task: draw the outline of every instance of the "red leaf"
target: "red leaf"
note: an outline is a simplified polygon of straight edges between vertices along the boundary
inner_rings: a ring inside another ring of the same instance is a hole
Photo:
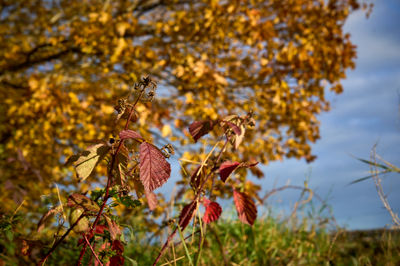
[[[120,228],[116,222],[112,220],[107,216],[105,216],[106,221],[108,226],[108,231],[109,229],[111,239],[114,240],[118,238],[122,233]]]
[[[164,156],[161,151],[151,144],[144,142],[140,146],[140,179],[145,189],[150,192],[157,188],[161,186],[169,179],[171,171],[170,164],[166,160]]]
[[[105,225],[96,225],[94,232],[96,234],[101,234],[99,235],[103,234],[105,229],[107,229],[107,226]]]
[[[190,181],[193,188],[198,189],[200,185],[200,182],[204,173],[204,167],[201,167],[201,165],[196,168],[196,169],[193,173],[191,177],[191,181]],[[199,173],[200,169],[202,169],[201,172],[200,171]]]
[[[84,238],[80,238],[78,241],[77,246],[79,246],[83,244],[84,242],[85,244],[85,242]]]
[[[118,240],[114,240],[112,243],[112,250],[114,250],[118,253],[117,254],[121,255],[123,253],[124,249],[124,247],[122,243],[120,243],[122,242]]]
[[[239,192],[235,190],[233,192],[235,206],[238,213],[239,220],[244,223],[251,225],[253,225],[257,216],[257,209],[254,202],[247,194]]]
[[[194,215],[194,210],[195,212],[197,205],[197,203],[198,202],[194,201],[187,205],[183,208],[179,217],[179,226],[180,226],[182,231],[185,229],[193,217]]]
[[[122,130],[119,134],[119,136],[122,140],[127,139],[143,139],[141,135],[138,133],[132,130]]]
[[[206,209],[203,217],[203,221],[207,224],[217,220],[220,216],[222,212],[222,208],[221,207],[218,203],[214,202],[212,202],[209,200],[205,198],[203,198],[203,205],[204,205]]]
[[[227,121],[222,121],[225,123],[233,130],[236,135],[241,135],[241,130],[238,126],[231,122]]]
[[[189,127],[189,131],[193,138],[196,143],[198,139],[207,134],[212,130],[215,124],[215,122],[210,120],[205,120],[207,121],[196,121],[192,123]]]
[[[222,163],[219,169],[219,173],[222,181],[225,182],[226,180],[230,175],[240,164],[239,162],[233,162],[227,161],[223,163]]]
[[[112,266],[120,266],[124,265],[124,257],[121,255],[116,255],[110,258],[110,262],[109,265]]]
[[[150,210],[152,211],[157,207],[158,203],[157,198],[155,193],[151,192],[149,192],[145,191],[145,197],[146,195],[148,205]]]

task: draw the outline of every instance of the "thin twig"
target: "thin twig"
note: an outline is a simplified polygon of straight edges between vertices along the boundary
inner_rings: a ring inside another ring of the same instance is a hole
[[[103,266],[102,262],[100,260],[94,250],[86,236],[86,234],[83,234],[84,239],[87,244],[92,252],[92,253],[96,259],[98,263],[102,266]]]
[[[220,160],[222,156],[222,154],[226,147],[229,142],[230,138],[228,136],[222,148],[219,153],[215,162],[215,166],[211,169],[209,173],[203,181],[192,202],[197,201],[200,197],[202,193],[201,193],[204,187],[210,176],[214,174],[214,172],[219,168],[216,166]],[[153,263],[153,266],[155,266],[158,262],[176,233],[180,225],[178,224],[174,230],[168,237],[166,241],[162,247],[157,257]],[[190,212],[187,212],[183,214],[182,221],[186,219]]]
[[[44,257],[38,264],[39,265],[43,265],[51,254],[57,247],[68,235],[72,230],[79,222],[85,215],[85,213],[82,213],[78,218],[73,225],[70,226],[70,227],[64,234],[60,239],[60,240],[54,243],[52,247],[47,253]]]
[[[288,189],[294,189],[298,190],[307,191],[309,192],[313,190],[310,189],[302,186],[288,185],[283,186],[278,188],[275,188],[266,193],[262,199],[261,197],[261,203],[264,203],[269,197],[278,192]],[[324,200],[317,194],[313,192],[312,192],[313,194],[319,201],[324,202]]]

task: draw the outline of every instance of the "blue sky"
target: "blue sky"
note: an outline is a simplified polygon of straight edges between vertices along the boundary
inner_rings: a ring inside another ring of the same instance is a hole
[[[318,159],[309,165],[302,161],[292,160],[272,163],[264,168],[267,178],[262,184],[264,188],[268,189],[273,186],[276,181],[277,186],[284,184],[289,180],[291,184],[297,184],[302,185],[306,176],[310,176],[310,187],[316,190],[319,195],[326,196],[330,191],[328,203],[332,206],[334,215],[339,224],[350,229],[361,229],[381,227],[391,224],[391,219],[378,197],[374,184],[371,180],[348,186],[349,182],[368,175],[369,167],[353,157],[369,159],[370,151],[374,144],[378,143],[377,152],[381,157],[394,164],[400,166],[399,148],[400,144],[400,9],[400,1],[375,1],[375,6],[369,19],[365,19],[365,13],[360,11],[351,15],[345,25],[345,30],[351,34],[351,39],[357,46],[356,70],[348,71],[347,79],[343,81],[344,91],[341,95],[328,94],[332,108],[330,112],[322,114],[319,118],[321,122],[321,138],[312,148]],[[383,180],[383,187],[394,210],[400,213],[400,175],[387,175]],[[282,193],[270,201],[273,207],[277,209],[288,209],[298,197],[298,193],[294,191]]]
[[[262,168],[266,177],[255,182],[262,185],[264,192],[286,184],[303,185],[304,180],[309,176],[309,186],[323,198],[327,198],[338,224],[349,229],[363,229],[383,227],[391,224],[391,218],[380,201],[372,180],[368,180],[354,185],[348,185],[351,181],[368,175],[369,166],[360,162],[355,157],[369,159],[371,148],[378,142],[377,153],[391,163],[400,166],[399,148],[400,144],[400,2],[395,0],[375,1],[375,6],[369,19],[366,19],[365,12],[359,11],[351,15],[345,25],[345,31],[350,33],[352,42],[357,45],[356,69],[347,72],[347,79],[343,81],[344,92],[338,96],[327,91],[327,97],[331,102],[331,111],[318,116],[321,123],[321,138],[313,147],[314,154],[319,157],[311,164],[293,159],[280,162],[274,162]],[[288,190],[271,197],[266,206],[277,213],[284,212],[288,213],[299,196],[299,191]],[[394,210],[400,212],[400,174],[383,177],[383,187]],[[175,181],[171,180],[157,192],[169,194]],[[179,166],[173,162],[172,177],[179,176]]]

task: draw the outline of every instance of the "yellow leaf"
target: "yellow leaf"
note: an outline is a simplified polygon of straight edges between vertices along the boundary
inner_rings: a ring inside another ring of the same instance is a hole
[[[162,137],[166,137],[172,134],[172,130],[170,126],[167,124],[163,126],[161,131]]]
[[[193,94],[189,92],[185,94],[186,102],[185,100],[186,104],[193,104],[194,102],[193,98]]]
[[[222,76],[217,73],[214,73],[213,76],[215,78],[215,82],[219,83],[220,84],[225,86],[229,84],[228,83],[226,79]]]

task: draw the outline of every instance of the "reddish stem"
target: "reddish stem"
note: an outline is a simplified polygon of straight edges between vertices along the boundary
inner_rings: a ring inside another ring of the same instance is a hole
[[[156,265],[165,251],[171,241],[175,235],[178,229],[179,223],[178,224],[178,225],[174,230],[168,237],[157,257],[154,262],[153,265],[154,266]],[[204,180],[201,185],[200,188],[194,198],[192,202],[193,202],[199,199],[201,195],[201,192],[203,189],[210,176],[219,168],[215,167],[214,167],[209,173]],[[224,144],[224,145],[220,151],[216,160],[216,164],[219,162],[226,147],[228,143],[230,138],[228,136]],[[182,220],[182,221],[186,219],[190,212],[186,212],[180,220]],[[183,227],[182,230],[184,229]]]
[[[89,234],[91,234],[99,221],[102,213],[106,205],[106,203],[109,198],[109,192],[113,178],[113,175],[112,170],[114,167],[115,162],[118,154],[122,146],[123,142],[123,140],[121,140],[116,150],[112,155],[111,163],[109,168],[107,184],[105,194],[103,200],[103,202],[94,222],[93,223],[90,230]],[[144,89],[138,97],[132,106],[129,113],[128,119],[125,125],[124,129],[127,130],[129,125],[130,120],[135,109],[135,107],[139,100],[141,98],[143,94]],[[78,260],[77,265],[81,265],[81,262],[86,251],[87,246],[89,245],[85,241],[84,246],[83,246]]]
[[[86,236],[86,234],[82,235],[84,236],[84,239],[87,244],[91,250],[93,255],[94,255],[98,263],[102,266],[103,266],[102,262],[100,260],[94,250]]]

